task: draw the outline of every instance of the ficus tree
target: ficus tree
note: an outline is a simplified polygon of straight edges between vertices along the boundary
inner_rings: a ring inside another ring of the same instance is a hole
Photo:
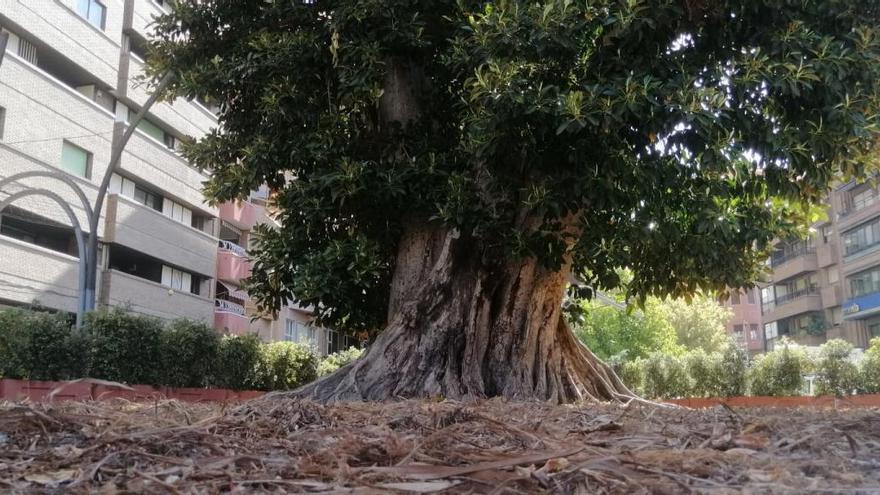
[[[281,228],[260,230],[249,291],[269,311],[292,299],[315,305],[321,322],[345,329],[376,334],[363,358],[298,391],[323,400],[349,398],[509,396],[557,401],[621,399],[631,394],[615,375],[575,338],[560,314],[562,297],[572,279],[607,288],[617,285],[615,268],[629,267],[635,275],[629,287],[633,297],[672,295],[747,285],[758,275],[772,238],[792,234],[835,179],[862,176],[875,165],[880,81],[880,41],[877,3],[860,0],[539,0],[535,1],[345,0],[173,0],[169,13],[156,20],[149,71],[156,77],[170,71],[176,76],[170,95],[205,98],[219,104],[219,128],[186,148],[187,158],[212,172],[206,194],[217,202],[243,197],[264,182],[272,188]]]

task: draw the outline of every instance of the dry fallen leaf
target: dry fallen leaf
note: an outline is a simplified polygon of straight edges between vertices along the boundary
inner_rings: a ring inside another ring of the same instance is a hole
[[[50,471],[39,473],[25,474],[24,479],[32,483],[36,483],[42,485],[57,485],[62,483],[71,481],[76,478],[77,470],[71,469],[63,469],[65,470]]]

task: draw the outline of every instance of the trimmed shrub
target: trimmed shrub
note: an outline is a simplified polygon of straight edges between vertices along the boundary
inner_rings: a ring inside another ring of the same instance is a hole
[[[257,336],[248,334],[240,336],[224,336],[220,342],[218,360],[215,372],[215,386],[235,390],[247,390],[261,387],[257,375],[261,357],[261,341]]]
[[[657,352],[653,352],[644,361],[644,391],[647,396],[654,398],[675,398],[687,396],[691,386],[684,361],[680,358]]]
[[[73,329],[72,325],[66,315],[14,309],[0,312],[0,376],[11,378],[39,380],[66,380],[84,377],[88,373],[89,363],[88,340],[83,334]]]
[[[363,354],[363,350],[355,347],[350,347],[349,349],[330,354],[321,360],[317,370],[318,376],[324,376],[332,373],[341,367],[342,367],[353,362]]]
[[[880,336],[871,340],[869,348],[866,351],[859,370],[860,378],[859,391],[863,393],[880,393]]]
[[[91,375],[97,378],[133,384],[145,384],[158,385],[160,376],[162,325],[157,319],[129,314],[119,308],[108,311],[98,311],[87,314],[85,328],[90,338],[93,364]]]
[[[749,374],[752,395],[781,396],[800,395],[804,384],[803,376],[810,368],[809,360],[805,352],[801,349],[792,347],[787,341],[783,340],[779,342],[782,347],[758,356]]]
[[[816,393],[820,395],[849,395],[858,387],[859,375],[858,366],[849,359],[854,347],[843,339],[833,339],[828,341],[820,347],[818,364],[816,371]]]
[[[645,379],[644,368],[644,360],[639,358],[633,361],[626,361],[614,368],[618,375],[631,391],[640,395],[644,394]]]
[[[720,396],[725,397],[745,396],[747,391],[749,364],[749,357],[747,352],[731,342],[724,351],[721,358],[721,367],[723,378],[721,385]]]
[[[687,353],[684,358],[690,385],[689,396],[696,397],[717,397],[723,395],[724,383],[724,372],[722,368],[722,356],[718,353],[707,353],[701,349],[696,349]]]
[[[162,384],[173,387],[207,387],[213,379],[214,368],[217,364],[220,348],[220,337],[214,329],[207,325],[189,320],[176,320],[169,324],[161,334],[160,347],[161,365],[161,374],[160,379]]]
[[[286,390],[293,389],[317,379],[318,358],[307,345],[291,342],[274,342],[263,345],[258,370],[258,382],[262,390]]]

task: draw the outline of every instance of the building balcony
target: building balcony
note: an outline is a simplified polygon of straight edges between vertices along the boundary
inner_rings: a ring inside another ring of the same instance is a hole
[[[211,112],[194,101],[189,101],[179,98],[171,102],[159,102],[150,109],[149,113],[153,115],[159,120],[170,126],[185,135],[199,137],[217,126],[217,119]],[[148,85],[142,82],[144,72],[143,62],[134,57],[130,57],[129,70],[129,80],[125,95],[139,106],[143,106],[151,94]]]
[[[74,63],[100,79],[108,87],[116,87],[120,46],[118,42],[118,34],[121,30],[121,9],[112,8],[108,9],[104,30],[92,25],[75,11],[76,2],[72,0],[38,1],[15,1],[3,2],[3,16],[9,20],[11,24],[20,26],[32,36],[56,51],[71,59]]]
[[[857,225],[865,221],[880,215],[880,201],[875,201],[874,203],[858,209],[851,209],[841,212],[838,217],[838,232],[844,232]]]
[[[253,204],[247,201],[230,201],[219,206],[219,217],[224,220],[243,230],[251,231],[256,223],[258,214],[257,207]]]
[[[784,280],[806,272],[810,272],[818,270],[819,266],[817,254],[815,249],[811,248],[783,258],[778,258],[772,262],[772,280],[777,281]]]
[[[146,39],[149,39],[149,35],[151,30],[150,25],[154,22],[154,18],[167,12],[163,8],[152,0],[142,0],[133,2],[132,28],[141,36]]]
[[[244,307],[228,300],[216,299],[214,313],[214,328],[225,333],[229,333],[235,335],[242,335],[249,331],[250,324]]]
[[[177,198],[188,204],[197,206],[200,211],[210,216],[216,216],[219,211],[206,203],[203,192],[203,183],[207,180],[207,176],[192,166],[179,154],[169,149],[162,143],[148,136],[137,129],[132,135],[121,158],[119,166],[127,175],[153,187],[172,197]]]
[[[819,311],[823,309],[822,299],[818,289],[813,288],[795,292],[779,298],[772,304],[765,305],[764,310],[764,322],[768,322],[780,320],[804,313]]]
[[[100,180],[110,158],[111,136],[114,126],[114,114],[48,73],[7,51],[0,72],[0,106],[5,108],[5,122],[2,142],[34,159],[51,165],[54,170],[60,170],[63,140],[65,140],[92,153],[92,177]],[[13,173],[11,166],[4,161],[0,174]],[[63,188],[52,186],[51,190],[64,194]]]
[[[65,254],[5,236],[0,236],[0,299],[29,305],[35,301],[44,306],[68,312],[76,312],[78,299],[79,259]]]
[[[108,195],[106,211],[105,241],[122,245],[197,274],[201,274],[212,278],[216,267],[217,247],[218,239],[196,229],[172,219],[155,210],[118,195]]]
[[[160,284],[115,270],[105,270],[103,275],[102,300],[108,305],[126,307],[133,312],[169,320],[184,318],[206,323],[210,323],[213,318],[214,305],[211,299],[181,291],[177,291]]]
[[[245,250],[236,244],[226,241],[220,239],[217,257],[217,278],[221,280],[239,285],[241,281],[250,277],[252,265]]]

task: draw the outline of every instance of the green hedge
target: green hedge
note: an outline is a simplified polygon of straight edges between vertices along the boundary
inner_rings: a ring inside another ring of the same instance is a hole
[[[844,395],[854,393],[880,393],[880,338],[874,338],[860,363],[851,361],[852,345],[839,339],[831,340],[820,346],[817,356],[811,356],[806,350],[783,339],[775,350],[759,355],[751,362],[744,350],[730,344],[722,353],[709,354],[698,350],[677,357],[656,352],[646,358],[627,361],[615,357],[609,361],[625,383],[636,392],[651,398],[710,397],[727,397],[747,395],[785,396],[800,395],[806,391],[805,375],[815,376],[815,394]]]
[[[317,378],[319,359],[308,346],[289,342],[263,343],[254,335],[220,337],[215,330],[205,324],[182,320],[164,324],[156,319],[127,313],[119,309],[93,312],[87,315],[83,330],[76,331],[67,317],[51,313],[12,309],[0,311],[0,377],[40,380],[63,380],[90,377],[126,383],[178,387],[215,387],[242,390],[280,390],[296,388]]]

